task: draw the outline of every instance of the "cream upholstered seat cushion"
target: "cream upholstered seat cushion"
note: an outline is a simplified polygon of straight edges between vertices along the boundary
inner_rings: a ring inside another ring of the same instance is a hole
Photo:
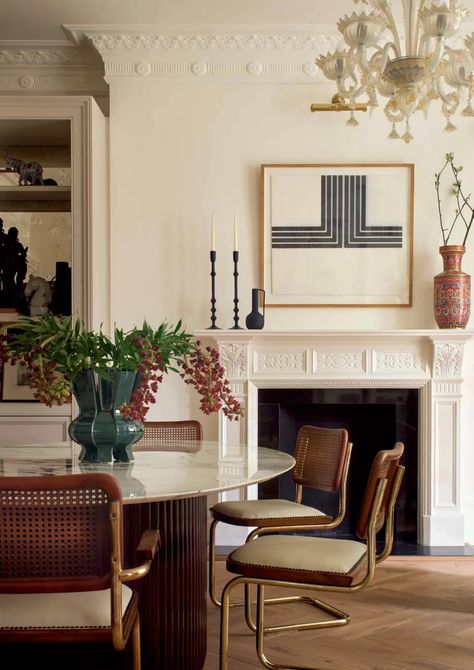
[[[291,535],[273,535],[254,539],[230,553],[229,559],[234,565],[241,564],[288,570],[304,571],[331,574],[349,574],[357,565],[366,554],[367,548],[365,544],[357,541]]]
[[[326,515],[318,509],[294,502],[281,499],[260,499],[258,500],[221,502],[213,506],[210,510],[217,514],[238,519],[260,519],[275,518],[279,519],[317,517],[325,517]]]
[[[111,598],[110,589],[97,591],[58,593],[12,594],[0,594],[0,629],[25,628],[53,628],[57,629],[78,628],[111,628]],[[134,592],[127,585],[122,585],[122,615],[124,615]]]

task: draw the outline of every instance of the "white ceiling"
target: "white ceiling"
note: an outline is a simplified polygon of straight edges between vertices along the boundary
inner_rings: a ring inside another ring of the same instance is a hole
[[[15,42],[25,40],[64,40],[66,36],[61,26],[70,24],[141,26],[148,25],[156,27],[177,26],[198,29],[208,26],[231,25],[249,29],[253,26],[274,26],[282,29],[293,26],[307,26],[310,30],[317,26],[327,26],[334,27],[339,17],[353,10],[354,6],[351,0],[40,0],[0,0],[0,41]],[[465,5],[471,12],[470,22],[474,21],[474,0],[464,0]],[[401,4],[401,0],[395,0],[394,5]]]
[[[16,41],[25,40],[65,40],[65,34],[61,27],[65,24],[106,24],[167,26],[187,26],[198,29],[204,26],[223,25],[241,26],[245,28],[268,25],[283,28],[287,26],[304,26],[313,27],[319,25],[335,26],[338,18],[353,9],[352,0],[40,0],[0,0],[0,40]],[[468,0],[467,4],[474,10],[474,0]]]

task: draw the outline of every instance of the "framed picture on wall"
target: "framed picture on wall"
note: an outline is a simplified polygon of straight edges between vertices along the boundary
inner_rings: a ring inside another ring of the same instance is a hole
[[[414,164],[262,164],[261,169],[261,286],[266,290],[266,307],[410,307],[412,303],[412,273]]]
[[[28,384],[26,380],[26,372],[25,367],[19,363],[13,365],[9,362],[3,364],[2,383],[2,401],[29,401],[38,402],[33,396],[34,390]]]

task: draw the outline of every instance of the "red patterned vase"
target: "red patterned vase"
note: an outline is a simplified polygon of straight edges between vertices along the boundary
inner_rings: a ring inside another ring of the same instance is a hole
[[[439,328],[465,328],[468,322],[470,314],[470,275],[461,270],[461,261],[466,248],[462,245],[448,245],[438,248],[443,260],[443,271],[434,277],[434,306],[435,318]]]

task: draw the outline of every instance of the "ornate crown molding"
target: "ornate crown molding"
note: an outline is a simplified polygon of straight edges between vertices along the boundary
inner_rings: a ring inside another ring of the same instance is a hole
[[[39,43],[23,41],[17,44],[9,42],[0,42],[0,93],[79,94],[105,96],[108,92],[104,77],[104,68],[101,57],[89,45],[79,46],[56,43]]]
[[[131,50],[194,51],[202,50],[207,51],[219,50],[224,51],[260,50],[295,51],[313,51],[317,53],[335,48],[337,37],[323,34],[290,34],[285,32],[270,34],[168,34],[162,33],[154,35],[149,34],[106,33],[84,32],[85,35],[99,52]]]
[[[50,48],[2,48],[0,44],[0,65],[29,65],[40,66],[49,65],[59,66],[84,65],[84,56],[80,49],[76,47]]]
[[[185,28],[154,29],[149,27],[91,26],[65,26],[66,30],[78,45],[85,40],[92,44],[103,59],[107,81],[114,77],[141,77],[198,78],[202,80],[264,81],[286,82],[314,80],[319,71],[315,64],[315,58],[321,53],[334,49],[338,39],[334,33],[326,33],[317,29],[313,31],[296,27],[290,30],[270,29],[257,29],[253,32],[234,27],[207,28],[198,33]]]

